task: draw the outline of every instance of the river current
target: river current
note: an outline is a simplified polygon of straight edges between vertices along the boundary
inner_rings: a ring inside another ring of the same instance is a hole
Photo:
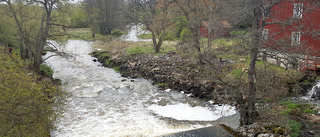
[[[45,62],[54,69],[53,77],[62,80],[62,89],[67,92],[67,97],[65,101],[65,105],[58,108],[63,110],[62,115],[58,117],[58,121],[55,124],[57,130],[52,130],[51,135],[57,137],[88,137],[121,136],[159,136],[176,132],[214,125],[221,123],[234,125],[233,121],[238,121],[238,117],[236,113],[235,107],[224,105],[213,105],[200,99],[188,97],[187,95],[180,91],[161,90],[152,85],[150,81],[143,79],[130,79],[122,77],[112,69],[101,67],[100,63],[91,60],[95,59],[88,54],[93,51],[92,43],[79,40],[70,40],[59,49],[76,56],[75,59],[70,60],[57,56],[50,58]],[[48,53],[47,57],[54,53]]]

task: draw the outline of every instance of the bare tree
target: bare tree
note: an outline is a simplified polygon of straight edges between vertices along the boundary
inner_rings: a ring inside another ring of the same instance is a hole
[[[168,9],[172,3],[171,1],[161,0],[151,0],[147,1],[143,0],[131,0],[130,2],[129,0],[130,11],[131,11],[135,14],[129,14],[134,21],[143,24],[146,28],[147,30],[151,32],[152,36],[153,46],[154,51],[155,49],[155,53],[158,53],[163,42],[166,34],[166,27],[170,25],[172,23],[171,22],[168,18]]]
[[[201,48],[200,43],[200,34],[199,30],[203,20],[207,20],[210,10],[209,6],[213,6],[214,5],[210,5],[210,1],[206,0],[195,1],[193,0],[173,0],[174,4],[173,4],[171,9],[173,14],[174,14],[179,17],[180,16],[184,16],[186,20],[185,24],[189,31],[190,29],[191,35],[190,41],[192,44],[192,48],[193,46],[196,50],[198,58],[198,64],[203,64],[203,57]]]

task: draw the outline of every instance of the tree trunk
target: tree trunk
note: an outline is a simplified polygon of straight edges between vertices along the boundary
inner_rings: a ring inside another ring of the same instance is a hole
[[[162,28],[162,33],[160,34],[158,43],[155,48],[155,53],[159,53],[160,52],[160,48],[164,40],[165,34],[165,28]]]
[[[154,49],[157,54],[159,52],[156,52],[157,42],[156,36],[152,30],[150,29],[148,30],[150,30],[152,35],[153,49]]]
[[[256,90],[256,65],[257,57],[259,50],[260,43],[261,33],[259,29],[260,27],[259,22],[260,24],[260,18],[261,12],[256,6],[254,9],[254,18],[252,26],[252,30],[253,32],[252,37],[251,52],[250,50],[251,59],[249,68],[248,73],[248,91],[246,91],[243,97],[243,101],[241,105],[240,114],[241,114],[240,123],[242,125],[249,125],[253,123],[255,118],[255,108],[256,94],[255,96]]]
[[[95,36],[95,33],[92,29],[92,38],[96,37]]]
[[[203,60],[200,44],[199,39],[199,31],[198,33],[199,28],[197,27],[195,28],[190,28],[190,29],[193,34],[193,46],[196,50],[198,55],[198,64],[200,65],[204,64],[203,63],[202,59]]]
[[[213,31],[213,18],[212,20],[213,12],[213,8],[212,6],[214,2],[212,1],[214,0],[210,0],[210,13],[209,17],[208,32],[208,50],[210,53],[212,49],[213,35],[212,37]]]
[[[202,58],[203,59],[201,51],[201,48],[199,44],[200,44],[198,37],[196,37],[194,41],[194,48],[195,46],[197,53],[198,51],[198,64],[201,65],[203,64]]]

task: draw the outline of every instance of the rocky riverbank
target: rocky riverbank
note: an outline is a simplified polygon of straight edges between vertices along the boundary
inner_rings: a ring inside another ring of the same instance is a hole
[[[93,52],[91,55],[97,58],[99,62],[103,63],[103,66],[112,68],[118,66],[121,73],[124,77],[137,78],[144,78],[152,80],[153,84],[157,85],[161,88],[166,89],[170,89],[183,92],[191,96],[207,99],[212,101],[216,103],[226,103],[234,105],[236,101],[226,92],[222,86],[218,84],[203,73],[203,71],[209,71],[205,67],[197,65],[195,61],[180,57],[174,52],[169,52],[163,55],[154,56],[150,55],[140,54],[132,55],[124,57],[114,56],[110,56],[109,52],[104,51],[102,52]]]

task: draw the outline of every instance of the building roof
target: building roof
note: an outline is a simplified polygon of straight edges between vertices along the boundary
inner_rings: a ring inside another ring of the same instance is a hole
[[[213,22],[213,24],[212,29],[221,28],[221,27],[224,28],[231,28],[231,25],[226,21],[220,21],[216,22]],[[209,25],[209,21],[202,21],[202,25],[206,27],[206,28],[210,28],[208,27]]]

